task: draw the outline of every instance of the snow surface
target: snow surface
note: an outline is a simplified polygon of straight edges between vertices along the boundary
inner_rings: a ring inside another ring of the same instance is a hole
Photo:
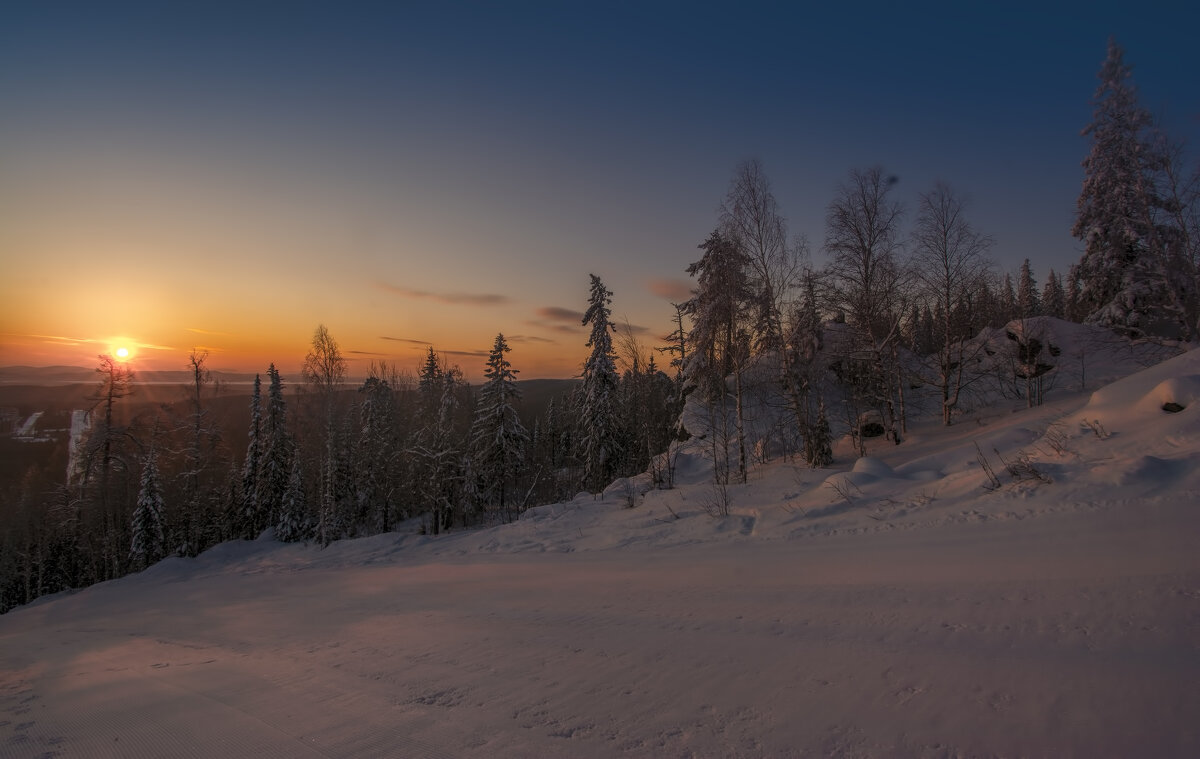
[[[1028,410],[998,404],[948,429],[931,424],[913,428],[903,446],[874,442],[867,458],[855,460],[843,441],[835,469],[812,470],[779,460],[755,467],[748,485],[731,485],[732,515],[713,519],[709,469],[702,442],[682,451],[676,490],[650,490],[647,477],[617,482],[603,495],[532,509],[513,525],[437,537],[391,534],[319,547],[261,541],[224,543],[195,559],[167,559],[139,575],[48,598],[0,617],[0,757],[351,757],[771,757],[1200,756],[1200,351],[1195,350],[1104,387]],[[980,458],[993,468],[1001,486],[989,491]]]

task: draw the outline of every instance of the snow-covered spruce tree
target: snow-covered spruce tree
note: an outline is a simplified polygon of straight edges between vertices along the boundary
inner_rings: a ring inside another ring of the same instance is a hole
[[[443,372],[441,397],[436,424],[424,452],[427,459],[425,492],[430,513],[431,532],[437,535],[451,526],[458,505],[461,488],[461,474],[459,469],[462,459],[455,433],[455,423],[458,413],[458,388],[461,372],[455,368]]]
[[[132,538],[130,552],[130,565],[135,570],[141,570],[165,557],[166,552],[164,533],[164,503],[158,467],[156,448],[152,445],[143,462],[141,480],[137,501],[132,520]]]
[[[258,490],[257,483],[262,451],[262,439],[261,376],[256,374],[250,403],[251,419],[248,435],[247,451],[243,468],[237,530],[242,539],[254,539],[260,533],[262,521],[258,501]]]
[[[277,522],[288,481],[292,462],[294,445],[287,428],[286,407],[281,376],[272,362],[267,371],[269,379],[267,409],[262,429],[262,449],[256,483],[256,504],[259,522],[255,526],[258,531]]]
[[[1036,285],[1036,281],[1033,276],[1030,259],[1024,259],[1019,271],[1016,296],[1018,318],[1030,318],[1041,314],[1041,306]]]
[[[598,276],[591,274],[589,306],[582,320],[584,326],[591,325],[591,333],[587,344],[592,350],[583,368],[579,399],[580,440],[584,463],[584,487],[591,492],[598,492],[614,479],[622,454],[617,415],[618,378],[611,335],[615,329],[610,320],[611,293]]]
[[[1066,310],[1066,294],[1061,279],[1057,274],[1054,269],[1050,269],[1047,275],[1041,298],[1042,314],[1061,319],[1065,318]]]
[[[741,375],[749,352],[750,335],[743,325],[753,295],[748,276],[749,259],[736,242],[716,229],[700,247],[704,252],[700,260],[691,264],[686,271],[697,280],[694,296],[684,304],[684,312],[692,318],[692,329],[688,337],[690,351],[684,369],[684,393],[694,390],[701,393],[708,407],[712,436],[716,484],[721,487],[728,482],[728,393],[725,379],[732,374],[735,379],[735,399],[737,438],[739,454],[739,480],[745,482],[746,459],[742,405]]]
[[[1080,278],[1077,264],[1072,264],[1068,271],[1065,285],[1064,318],[1069,321],[1082,324],[1087,315],[1083,310]]]
[[[804,449],[804,456],[807,463],[814,468],[819,468],[827,466],[833,462],[831,429],[826,414],[824,403],[819,402],[815,420],[809,429],[805,438]]]
[[[999,309],[999,317],[997,326],[1002,326],[1012,320],[1019,317],[1019,311],[1016,294],[1011,275],[1006,273],[1004,277],[1000,292]]]
[[[412,423],[413,432],[407,457],[410,468],[411,492],[420,512],[432,514],[436,509],[440,487],[436,480],[437,461],[434,452],[439,434],[440,407],[445,388],[443,363],[431,345],[419,372],[415,408]]]
[[[1160,221],[1165,204],[1158,185],[1168,158],[1154,138],[1152,117],[1140,104],[1121,47],[1110,38],[1107,55],[1099,73],[1100,83],[1093,98],[1093,119],[1082,133],[1092,138],[1092,148],[1083,162],[1085,176],[1077,205],[1078,213],[1071,233],[1086,245],[1079,264],[1080,300],[1088,321],[1135,335],[1191,331],[1175,293],[1169,257]]]
[[[506,522],[514,517],[512,500],[508,498],[508,486],[518,473],[524,461],[528,435],[519,418],[514,404],[519,401],[520,394],[515,384],[515,375],[519,373],[504,356],[510,350],[502,334],[498,334],[488,357],[484,383],[478,392],[475,418],[471,435],[471,457],[484,501]]]
[[[312,522],[309,514],[306,493],[303,480],[303,470],[299,455],[293,457],[291,470],[278,514],[275,531],[277,539],[286,542],[295,542],[307,539],[312,533]]]
[[[373,365],[370,374],[359,389],[362,399],[359,409],[359,424],[356,455],[354,461],[358,518],[366,524],[372,534],[390,531],[393,521],[393,483],[392,472],[399,447],[395,434],[394,390],[378,367]]]

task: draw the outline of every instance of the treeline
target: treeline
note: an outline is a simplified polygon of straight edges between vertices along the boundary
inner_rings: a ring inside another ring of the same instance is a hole
[[[676,435],[701,435],[714,464],[713,512],[728,512],[730,480],[746,481],[750,467],[773,456],[798,457],[816,467],[832,462],[834,433],[846,432],[860,455],[869,436],[902,444],[910,414],[927,408],[952,425],[971,390],[1004,367],[1004,391],[1040,404],[1053,349],[1034,332],[1040,315],[1104,325],[1134,338],[1159,337],[1194,340],[1200,332],[1200,180],[1139,105],[1119,47],[1110,44],[1087,133],[1093,137],[1073,231],[1086,247],[1083,256],[1066,274],[1049,270],[1040,286],[1028,258],[1016,272],[1001,273],[989,256],[994,240],[971,223],[965,195],[942,182],[926,189],[909,209],[896,197],[896,179],[878,167],[851,171],[826,208],[822,266],[814,265],[806,236],[790,234],[761,163],[749,160],[736,168],[715,227],[686,271],[694,281],[690,299],[674,305],[674,330],[649,351],[611,321],[611,291],[593,274],[583,325],[591,328],[579,384],[528,424],[502,333],[488,355],[484,383],[473,388],[431,348],[415,376],[384,364],[373,365],[361,387],[347,387],[345,358],[324,326],[316,330],[296,393],[288,394],[274,365],[253,388],[246,430],[221,430],[212,421],[204,354],[190,356],[192,382],[184,405],[140,421],[122,416],[131,378],[124,366],[102,356],[93,430],[75,456],[80,470],[66,483],[35,467],[3,494],[9,504],[0,516],[0,610],[58,590],[118,577],[167,555],[193,555],[221,540],[256,537],[270,527],[278,539],[320,542],[384,532],[417,517],[428,533],[510,520],[532,505],[602,490],[616,478],[645,471],[670,486],[670,457],[658,458]],[[1004,333],[1007,354],[998,361],[982,332],[1011,326]],[[670,357],[665,372],[658,367],[656,352]]]
[[[277,540],[320,542],[387,532],[406,520],[419,519],[419,529],[434,535],[451,529],[510,521],[530,506],[570,498],[586,487],[596,492],[617,477],[645,471],[651,458],[666,448],[679,415],[677,379],[659,370],[654,355],[626,331],[621,356],[599,335],[614,336],[606,301],[588,312],[597,349],[576,390],[558,395],[527,425],[520,416],[521,396],[505,338],[498,334],[487,359],[483,384],[473,387],[431,347],[416,374],[382,362],[372,364],[362,385],[347,385],[345,357],[324,325],[316,329],[298,387],[287,393],[284,379],[273,364],[253,383],[245,431],[220,429],[212,415],[212,384],[205,353],[193,352],[189,359],[192,379],[186,400],[130,416],[129,397],[135,390],[132,371],[107,355],[100,358],[91,429],[74,454],[76,467],[69,477],[35,466],[6,490],[0,525],[0,611],[25,603],[43,594],[81,587],[139,570],[167,556],[193,556],[220,541],[255,538],[271,528]]]
[[[722,206],[718,225],[701,245],[702,257],[687,269],[697,283],[692,299],[677,305],[678,319],[691,318],[684,372],[685,392],[699,392],[715,466],[716,511],[728,510],[726,487],[731,474],[744,483],[749,463],[774,454],[800,454],[815,467],[829,462],[831,415],[835,412],[861,455],[867,435],[902,443],[911,406],[934,389],[943,424],[951,425],[968,389],[1005,371],[1001,389],[1039,404],[1044,394],[1043,376],[1054,369],[1053,350],[1030,319],[1043,315],[1100,325],[1130,337],[1194,341],[1200,331],[1200,169],[1185,166],[1183,155],[1139,104],[1120,47],[1110,42],[1086,135],[1093,137],[1073,232],[1086,246],[1082,258],[1064,275],[1051,269],[1040,289],[1028,258],[1016,273],[999,274],[989,255],[994,240],[971,224],[964,195],[942,182],[918,195],[912,215],[895,196],[896,179],[878,167],[852,171],[827,207],[822,267],[812,264],[806,236],[791,237],[761,165],[756,160],[739,165]],[[1004,333],[1006,354],[998,361],[980,331],[1013,323]],[[769,421],[748,418],[746,409],[779,408]]]

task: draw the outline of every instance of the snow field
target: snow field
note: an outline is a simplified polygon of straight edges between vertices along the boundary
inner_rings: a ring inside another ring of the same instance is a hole
[[[676,490],[650,490],[648,476],[616,483],[603,494],[532,509],[513,525],[435,537],[396,533],[319,547],[261,541],[225,543],[193,560],[169,559],[136,576],[45,599],[0,618],[0,757],[61,756],[738,757],[1197,756],[1200,746],[1200,403],[1195,403],[1200,352],[1194,351],[1098,390],[1026,411],[996,406],[951,428],[917,425],[903,446],[872,442],[868,458],[854,460],[843,441],[834,470],[812,470],[777,460],[753,469],[748,485],[730,485],[732,515],[713,519],[704,507],[712,492],[702,444],[683,450]],[[1001,485],[988,490],[980,455],[994,468]],[[1183,406],[1176,414],[1161,410],[1168,399]]]

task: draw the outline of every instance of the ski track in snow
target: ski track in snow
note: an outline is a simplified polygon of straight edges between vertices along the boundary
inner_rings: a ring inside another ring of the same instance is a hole
[[[434,538],[394,534],[318,547],[258,541],[223,544],[194,560],[170,559],[138,575],[45,599],[0,617],[0,757],[884,757],[1200,757],[1200,402],[1174,415],[1161,411],[1162,395],[1193,392],[1200,365],[1196,351],[1097,392],[949,428],[919,427],[902,446],[877,445],[858,462],[840,451],[841,470],[812,471],[778,461],[754,470],[750,484],[730,486],[734,513],[718,520],[704,514],[703,453],[688,453],[677,490],[643,492],[637,508],[622,508],[624,482],[607,495],[534,509],[513,525]],[[1000,462],[1024,451],[1050,482],[1010,478]],[[986,492],[978,450],[993,461],[1004,485]]]

